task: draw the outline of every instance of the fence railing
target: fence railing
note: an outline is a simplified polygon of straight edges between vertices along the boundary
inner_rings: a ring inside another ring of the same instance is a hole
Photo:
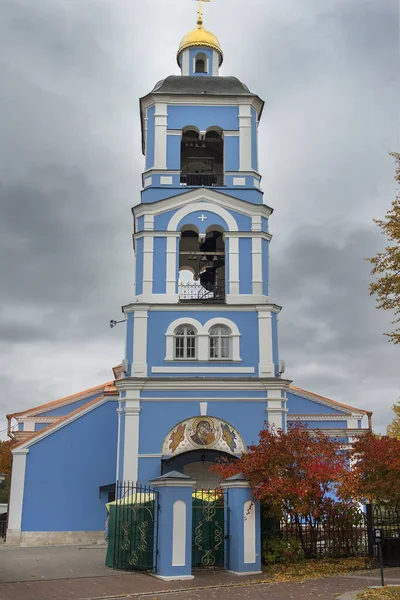
[[[192,186],[197,187],[204,186],[208,187],[215,186],[223,186],[223,175],[220,175],[212,173],[181,173],[180,183],[188,186]]]
[[[158,522],[158,493],[148,485],[133,484],[129,482],[119,482],[116,486],[116,500],[108,504],[109,512],[106,535],[108,543],[106,565],[115,569],[154,571],[156,567]]]
[[[7,521],[5,520],[0,520],[0,539],[5,539],[6,537]]]
[[[196,301],[209,302],[225,302],[225,285],[219,284],[213,286],[212,290],[208,290],[199,283],[194,284],[192,283],[180,283],[178,287],[179,301],[182,302],[192,302]]]

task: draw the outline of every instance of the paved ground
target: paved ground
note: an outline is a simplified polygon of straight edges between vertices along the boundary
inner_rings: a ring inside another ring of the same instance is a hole
[[[362,572],[349,575],[301,582],[273,584],[260,582],[264,577],[256,576],[242,578],[222,572],[197,573],[195,579],[189,581],[164,583],[147,574],[114,571],[104,567],[105,548],[62,547],[14,548],[0,545],[0,600],[94,600],[110,598],[144,600],[236,600],[240,599],[249,600],[269,599],[268,600],[337,599],[340,594],[379,583],[379,572]],[[392,569],[388,574],[391,583],[400,583],[400,569]]]

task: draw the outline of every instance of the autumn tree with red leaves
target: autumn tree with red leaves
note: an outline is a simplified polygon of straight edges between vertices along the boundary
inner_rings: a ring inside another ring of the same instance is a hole
[[[224,479],[240,472],[246,477],[252,489],[254,498],[261,501],[268,509],[268,513],[279,518],[290,517],[295,521],[301,541],[301,523],[306,523],[311,533],[316,531],[320,523],[326,516],[334,513],[336,508],[343,509],[342,505],[335,497],[336,492],[348,470],[348,456],[341,443],[333,440],[320,431],[311,432],[301,425],[292,426],[285,432],[280,429],[276,430],[266,424],[259,434],[259,444],[249,446],[247,453],[235,462],[222,462],[211,468]]]
[[[352,468],[344,477],[340,492],[343,497],[352,498],[364,503],[371,503],[392,502],[396,504],[400,503],[400,440],[395,437],[377,435],[371,432],[357,437],[352,446],[351,455]]]
[[[0,486],[0,503],[7,503],[8,501],[10,485],[11,474],[12,456],[11,451],[16,442],[12,440],[6,441],[0,441],[0,473],[6,473],[6,479]]]

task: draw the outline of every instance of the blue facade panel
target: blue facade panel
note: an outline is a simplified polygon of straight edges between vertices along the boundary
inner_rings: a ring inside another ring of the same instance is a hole
[[[269,220],[265,217],[261,217],[262,229],[263,232],[268,233],[269,229]]]
[[[298,414],[327,414],[346,415],[345,411],[336,409],[306,398],[301,397],[292,393],[288,392],[287,395],[287,407],[289,413]]]
[[[137,220],[137,232],[143,231],[144,227],[144,216],[139,216]]]
[[[22,523],[22,531],[103,531],[106,516],[105,499],[99,499],[99,487],[115,481],[116,448],[117,440],[117,415],[115,402],[107,402],[32,445],[27,456]],[[38,493],[38,482],[41,491]]]
[[[227,318],[234,322],[241,333],[240,342],[240,352],[241,358],[240,367],[254,367],[254,373],[248,376],[255,376],[259,360],[258,343],[258,317],[256,311],[233,311],[228,313],[223,311],[201,312],[195,311],[175,311],[171,313],[164,311],[150,311],[148,315],[148,340],[152,340],[147,349],[147,361],[150,373],[154,376],[159,375],[151,372],[152,367],[170,366],[179,367],[205,367],[214,366],[230,368],[238,364],[231,361],[213,361],[209,362],[191,361],[179,361],[165,362],[166,350],[166,341],[165,334],[171,322],[183,317],[196,319],[203,325],[210,319],[220,317]],[[168,373],[162,375],[168,377]],[[209,376],[213,376],[212,372]]]
[[[197,55],[203,54],[207,57],[208,61],[208,68],[206,72],[209,76],[213,71],[213,51],[206,47],[197,47],[195,48],[190,48],[189,53],[189,72],[190,76],[197,76],[204,77],[206,73],[195,73],[195,60]]]
[[[257,129],[257,117],[256,112],[253,107],[251,110],[251,137],[252,145],[251,143],[252,149],[252,169],[258,172],[258,152]]]
[[[136,294],[139,295],[143,293],[143,271],[144,251],[143,253],[144,245],[144,238],[139,238],[136,242]]]
[[[84,398],[56,408],[52,410],[49,410],[44,412],[40,412],[40,417],[47,416],[63,416],[67,415],[102,395],[104,390],[100,390],[100,391]]]
[[[225,165],[225,171],[229,172],[232,171],[239,171],[239,136],[226,136],[224,139],[224,149],[225,157],[224,155]]]
[[[200,131],[204,131],[213,126],[217,126],[225,130],[239,130],[239,110],[238,106],[205,106],[169,105],[167,109],[168,115],[168,130],[181,130],[187,126],[192,126],[197,127]]]
[[[239,238],[239,294],[252,294],[252,238]]]
[[[40,431],[47,427],[51,423],[35,423],[34,429],[35,433],[36,431]]]
[[[169,134],[167,137],[167,170],[180,170],[181,166],[181,137],[177,135],[173,135]]]
[[[155,237],[154,240],[153,265],[153,293],[158,294],[166,294],[166,261],[167,239],[166,237]]]
[[[305,426],[310,429],[347,429],[347,421],[312,421],[302,420],[301,423]]]
[[[152,203],[182,194],[199,188],[194,186],[166,187],[156,187],[150,186],[141,191],[141,202],[145,204]],[[227,186],[213,186],[209,187],[214,191],[220,192],[227,196],[230,196],[254,204],[263,204],[263,192],[255,188],[238,188],[227,185]]]
[[[269,241],[262,239],[262,293],[268,297],[269,291]]]
[[[208,228],[213,224],[222,226],[228,232],[228,226],[225,220],[215,213],[206,210],[204,211],[194,211],[185,216],[179,223],[177,229],[178,230],[184,225],[191,224],[195,225],[201,233],[205,233]],[[154,223],[154,229],[157,231],[166,231],[168,228],[169,222],[179,209],[180,208],[164,212],[155,216]],[[238,212],[230,209],[229,212],[235,220],[240,231],[251,231],[251,218]],[[202,216],[203,214],[207,218],[203,220]]]
[[[155,138],[155,105],[147,109],[147,123],[146,146],[146,161],[145,159],[146,170],[152,168],[154,165]]]

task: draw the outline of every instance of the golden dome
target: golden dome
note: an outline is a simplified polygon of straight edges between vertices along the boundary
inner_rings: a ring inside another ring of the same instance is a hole
[[[220,56],[220,64],[222,61],[223,55],[218,38],[211,32],[203,28],[203,22],[201,17],[199,17],[197,23],[197,28],[186,34],[182,39],[180,43],[177,55],[179,56],[182,51],[190,47],[199,46],[207,47],[217,51]]]

